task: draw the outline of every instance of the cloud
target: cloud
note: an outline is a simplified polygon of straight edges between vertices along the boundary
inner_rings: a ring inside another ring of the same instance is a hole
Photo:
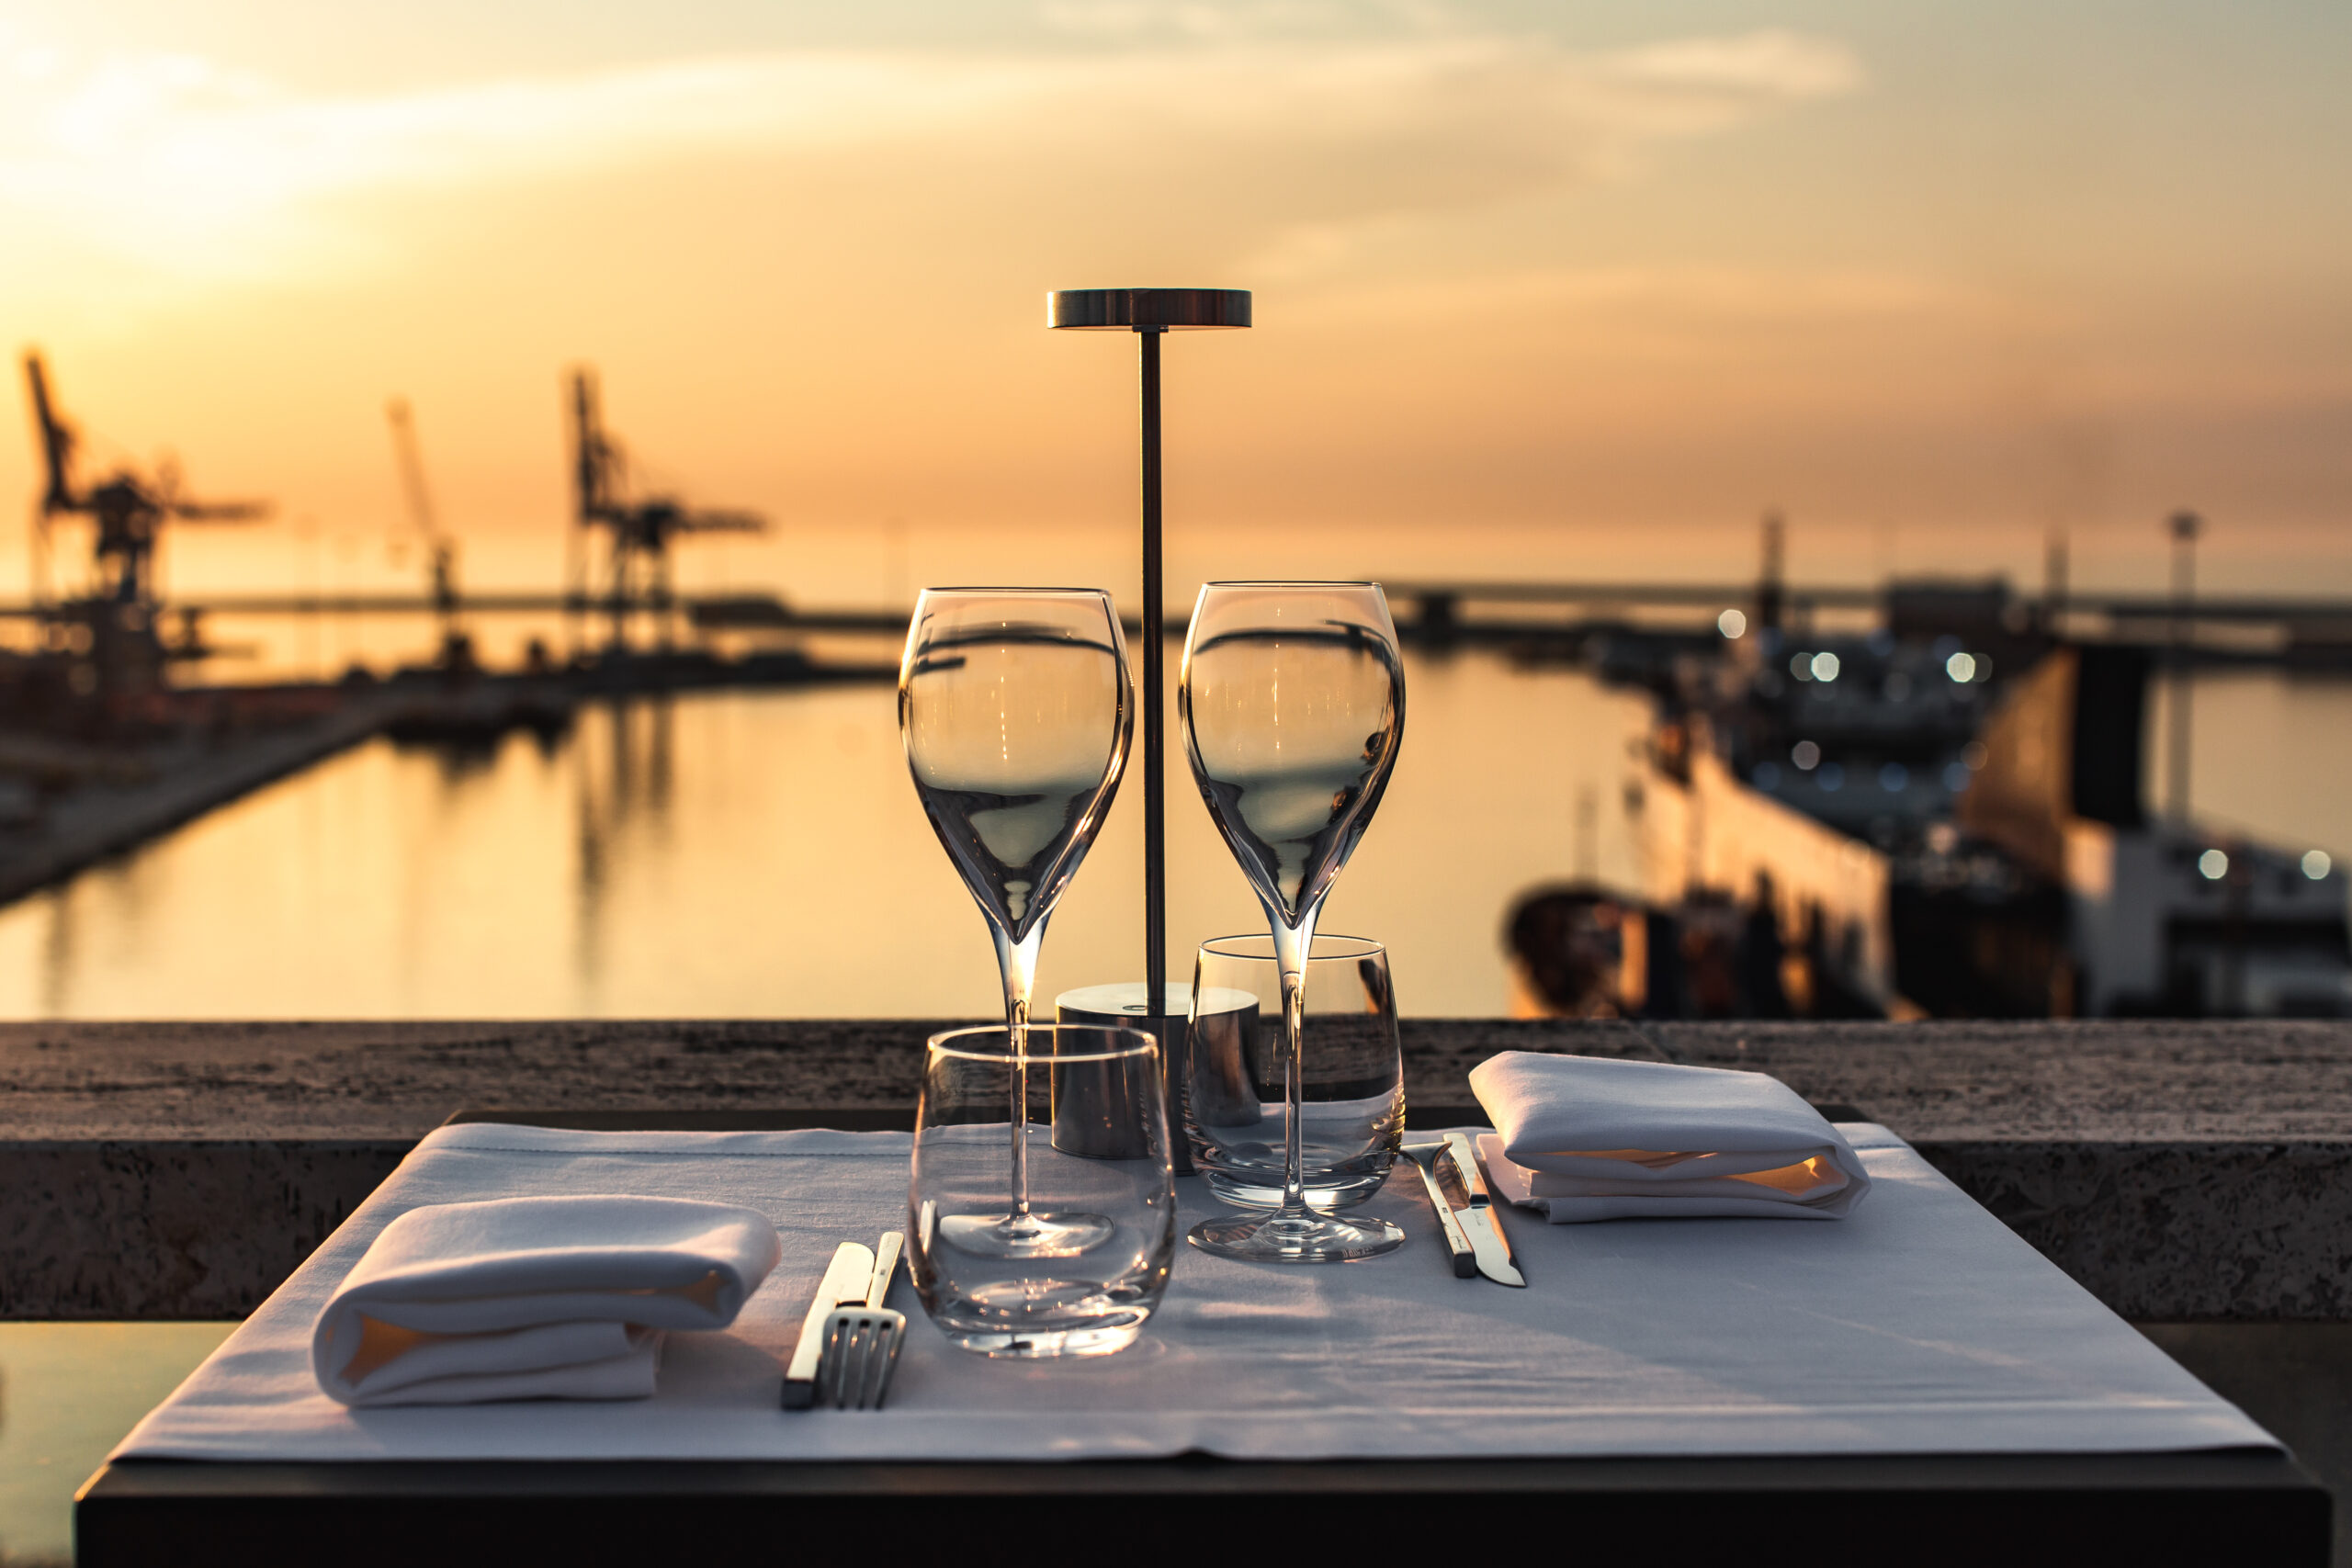
[[[1627,324],[1669,323],[1705,333],[1736,326],[1792,327],[1929,321],[1955,323],[1975,331],[2051,331],[2062,323],[2007,297],[1941,277],[1905,272],[1860,268],[1810,270],[1716,266],[1674,265],[1547,269],[1425,279],[1331,290],[1304,308],[1309,317],[1415,317],[1435,321],[1467,314],[1509,318],[1590,316]]]
[[[888,153],[1013,187],[1048,178],[1064,201],[1091,187],[1150,186],[1233,228],[1234,253],[1345,254],[1346,225],[1403,213],[1444,211],[1627,173],[1653,143],[1720,131],[1792,105],[1854,89],[1862,70],[1842,45],[1780,31],[1678,40],[1612,52],[1575,52],[1538,39],[1453,33],[1348,44],[1250,39],[1237,23],[1227,42],[1086,54],[791,53],[747,55],[367,96],[306,96],[199,58],[136,55],[82,62],[0,41],[0,214],[13,234],[40,233],[51,255],[96,254],[193,280],[307,270],[391,242],[354,217],[353,199],[389,190],[465,190],[726,154],[822,163]],[[1276,0],[1248,14],[1306,16],[1311,0]]]
[[[1080,37],[1130,39],[1154,35],[1219,40],[1334,32],[1388,23],[1429,31],[1447,28],[1452,18],[1444,8],[1428,0],[1046,0],[1038,6],[1038,17],[1050,28]]]

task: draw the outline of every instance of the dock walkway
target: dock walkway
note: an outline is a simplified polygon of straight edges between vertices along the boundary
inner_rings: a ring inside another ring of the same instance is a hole
[[[142,780],[92,783],[56,800],[32,823],[0,835],[0,904],[17,899],[381,732],[413,703],[412,697],[390,689],[353,692],[330,713],[219,744],[196,742],[147,759]]]

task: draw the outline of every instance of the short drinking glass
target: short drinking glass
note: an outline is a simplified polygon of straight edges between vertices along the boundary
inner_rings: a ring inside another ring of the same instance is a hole
[[[1029,1024],[1023,1052],[1016,1053],[1002,1025],[950,1031],[929,1040],[909,1187],[911,1274],[925,1311],[950,1340],[964,1348],[990,1356],[1035,1358],[1108,1354],[1131,1344],[1165,1293],[1176,1235],[1176,1215],[1158,1044],[1148,1033],[1121,1027]],[[1055,1117],[1089,1119],[1067,1145],[1107,1153],[1072,1153],[1050,1136],[1027,1137],[1027,1193],[1041,1213],[1084,1213],[1101,1223],[1066,1236],[1066,1246],[1012,1250],[993,1246],[974,1220],[1003,1213],[1008,1111],[1019,1074],[1027,1122],[1042,1133]]]
[[[1379,943],[1357,937],[1317,934],[1306,965],[1301,1060],[1301,1180],[1308,1204],[1322,1211],[1363,1201],[1382,1185],[1398,1151],[1405,1115],[1396,1005],[1385,951]],[[1197,951],[1189,1026],[1183,1120],[1194,1166],[1219,1199],[1247,1208],[1278,1209],[1283,1195],[1286,1089],[1281,1047],[1282,973],[1270,933],[1214,939]]]

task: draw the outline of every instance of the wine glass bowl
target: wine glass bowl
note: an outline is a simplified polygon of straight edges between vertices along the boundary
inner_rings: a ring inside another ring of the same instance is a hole
[[[1124,639],[1106,594],[1093,590],[932,589],[919,601],[900,675],[900,720],[910,771],[933,829],[993,926],[1016,944],[1040,927],[1080,864],[1116,790],[1134,719]]]
[[[1037,957],[1048,918],[1097,835],[1117,789],[1132,735],[1134,699],[1122,629],[1108,593],[1091,589],[939,588],[924,590],[915,608],[899,671],[899,717],[910,773],[929,820],[988,921],[1003,986],[1012,1083],[1005,1210],[1001,1215],[958,1215],[956,1245],[1012,1256],[1067,1256],[1101,1242],[1110,1226],[1101,1215],[1033,1213],[1026,1190],[1025,1043]]]
[[[1406,708],[1401,657],[1384,593],[1375,582],[1211,582],[1202,587],[1187,637],[1178,696],[1189,759],[1204,804],[1265,910],[1281,986],[1280,1053],[1285,1085],[1283,1178],[1280,1205],[1273,1213],[1213,1217],[1190,1233],[1193,1244],[1227,1257],[1293,1262],[1340,1261],[1374,1256],[1402,1245],[1402,1231],[1382,1220],[1317,1213],[1306,1201],[1302,1184],[1302,1084],[1300,1056],[1306,968],[1321,905],[1366,830],[1396,763]]]
[[[1320,903],[1365,830],[1390,773],[1404,716],[1402,672],[1385,597],[1375,584],[1212,583],[1204,585],[1187,641],[1179,693],[1189,757],[1210,813],[1271,917],[1292,927]]]

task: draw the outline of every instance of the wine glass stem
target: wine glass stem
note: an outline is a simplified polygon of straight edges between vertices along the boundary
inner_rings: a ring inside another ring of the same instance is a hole
[[[1306,909],[1295,927],[1288,926],[1278,915],[1270,922],[1281,979],[1285,1055],[1285,1098],[1284,1179],[1280,1218],[1295,1219],[1310,1217],[1303,1189],[1303,1016],[1306,963],[1311,949],[1316,910]]]
[[[1029,1213],[1026,1151],[1028,1055],[1027,1035],[1035,968],[1046,922],[1042,918],[1025,938],[1016,943],[1007,933],[992,926],[1005,995],[1008,1055],[1010,1062],[1010,1211],[1007,1223],[1017,1226],[1027,1220]]]

